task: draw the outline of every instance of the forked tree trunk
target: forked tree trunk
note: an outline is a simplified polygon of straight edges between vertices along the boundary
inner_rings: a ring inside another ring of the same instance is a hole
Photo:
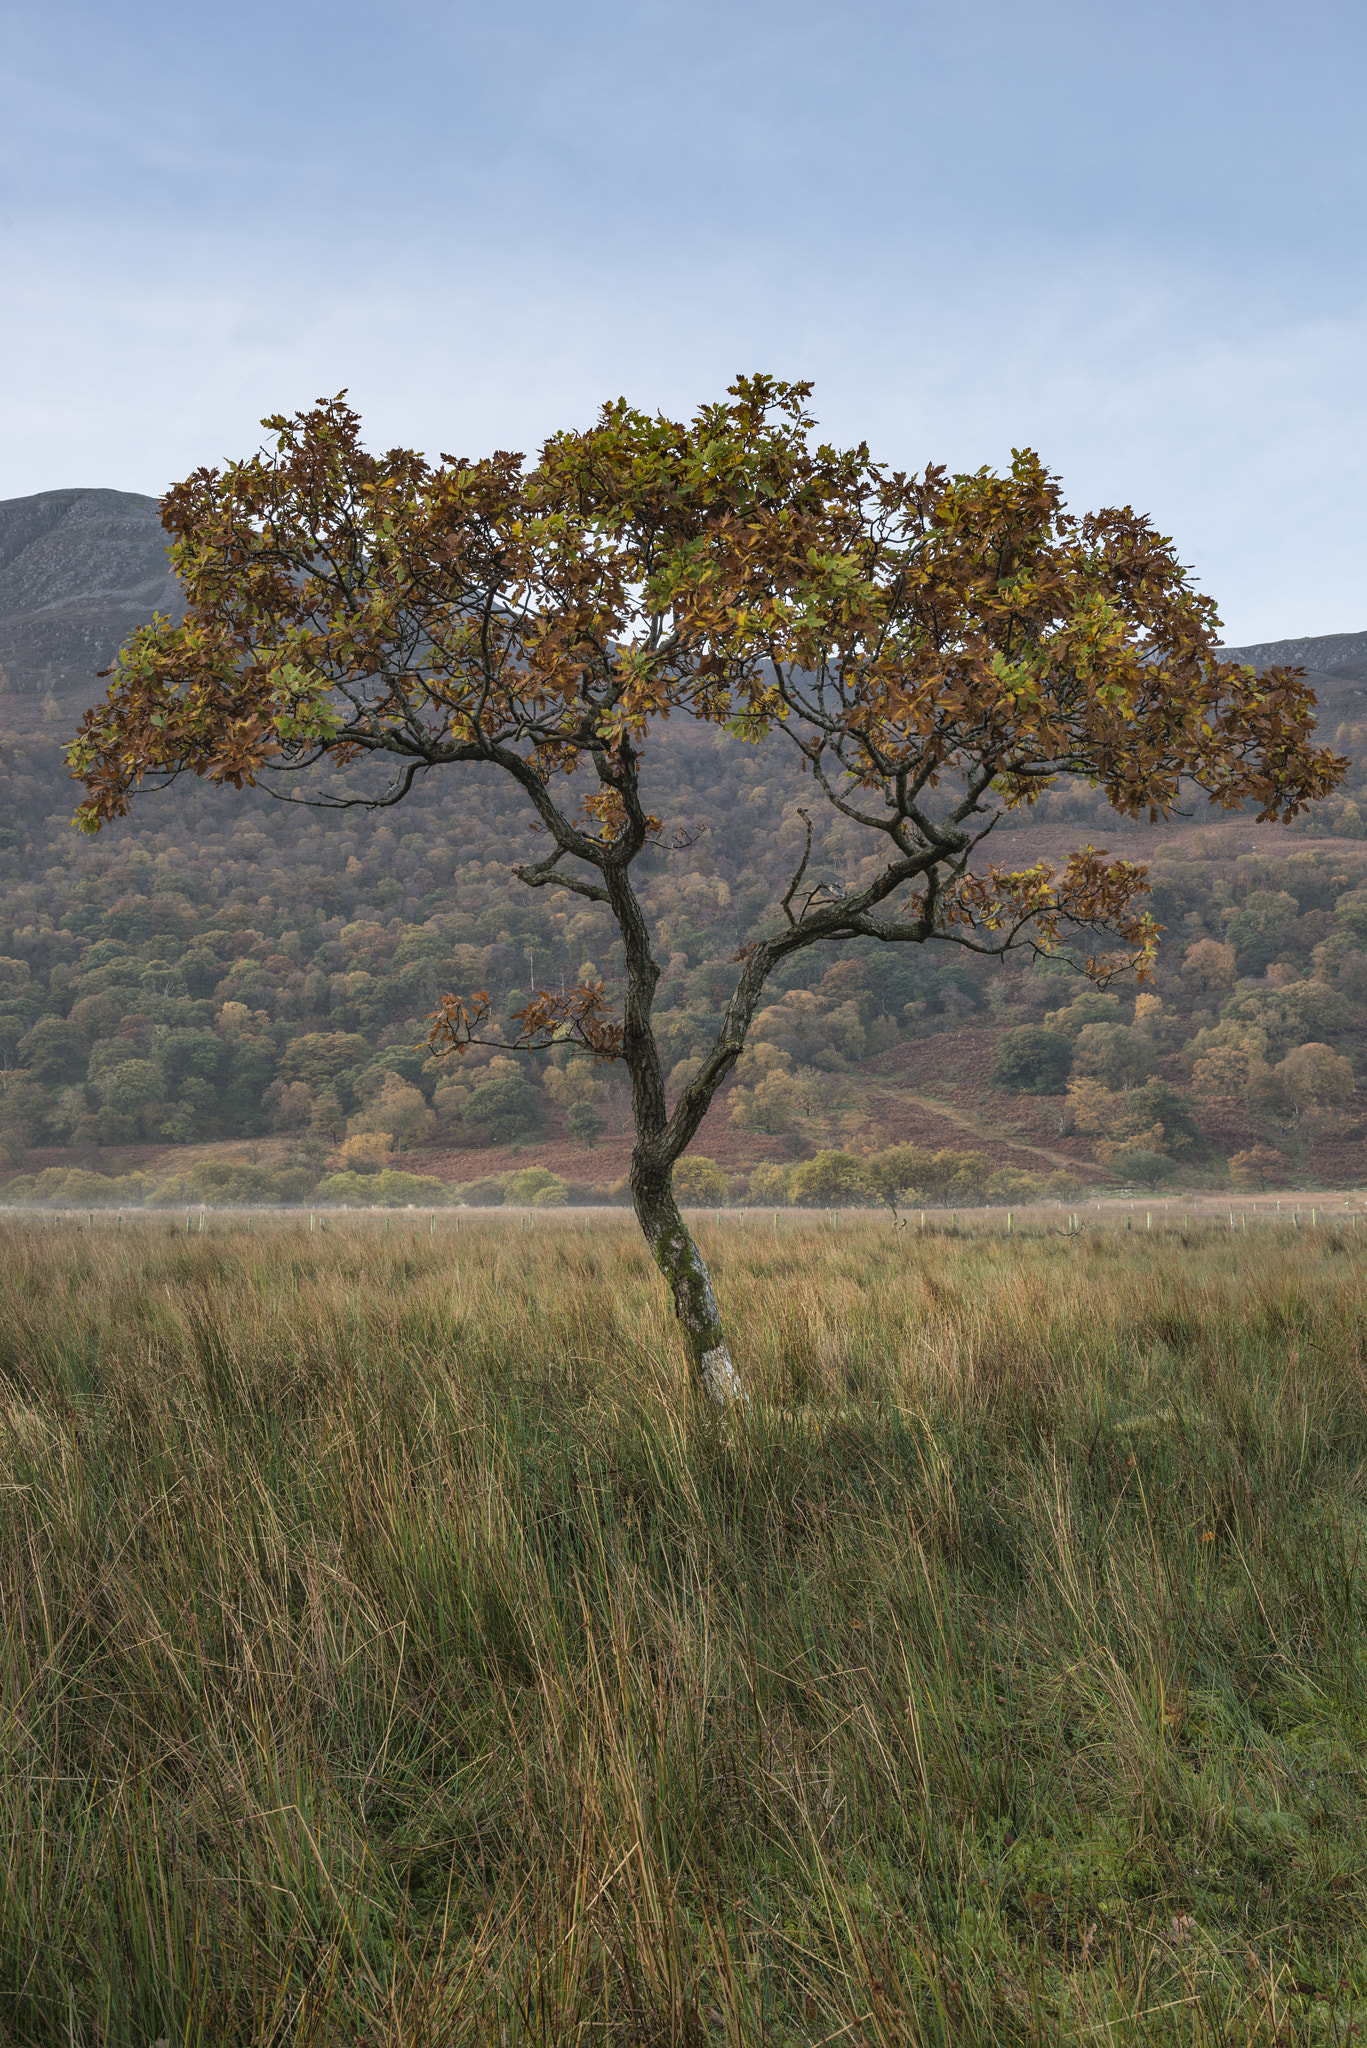
[[[669,1286],[699,1387],[712,1406],[723,1410],[748,1401],[749,1397],[731,1359],[708,1269],[681,1217],[673,1191],[670,1166],[661,1167],[638,1157],[632,1162],[631,1183],[635,1212],[654,1258]]]

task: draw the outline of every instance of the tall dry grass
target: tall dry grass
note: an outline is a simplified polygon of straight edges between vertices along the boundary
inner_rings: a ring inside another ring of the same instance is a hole
[[[725,1224],[704,1233],[754,1410],[718,1423],[692,1400],[658,1280],[626,1221],[403,1225],[356,1218],[317,1237],[291,1219],[188,1236],[152,1217],[133,1225],[7,1224],[0,1235],[0,2021],[13,2041],[81,2044],[730,2042],[1347,2041],[1367,1982],[1367,1658],[1362,1561],[1367,1435],[1363,1255],[1337,1233],[897,1239],[877,1224]]]

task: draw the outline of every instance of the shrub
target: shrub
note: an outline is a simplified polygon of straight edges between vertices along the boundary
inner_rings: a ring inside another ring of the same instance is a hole
[[[1294,1049],[1276,1067],[1275,1074],[1288,1096],[1296,1103],[1316,1107],[1329,1107],[1349,1102],[1355,1091],[1355,1079],[1350,1061],[1324,1044],[1306,1043]]]
[[[319,1201],[361,1206],[399,1207],[414,1206],[428,1208],[448,1205],[452,1197],[452,1190],[439,1178],[386,1169],[372,1175],[340,1171],[320,1181],[315,1192]]]
[[[824,1149],[794,1169],[790,1185],[792,1201],[797,1204],[828,1206],[854,1205],[869,1198],[870,1191],[863,1161],[850,1154],[835,1149]]]
[[[343,1143],[336,1154],[339,1171],[357,1173],[377,1173],[389,1163],[392,1147],[392,1134],[385,1131],[370,1130],[352,1133]]]
[[[1177,1170],[1174,1160],[1165,1154],[1142,1148],[1123,1149],[1114,1155],[1110,1163],[1112,1176],[1139,1186],[1151,1187],[1170,1177]]]
[[[749,1176],[748,1189],[751,1199],[759,1203],[776,1206],[790,1201],[790,1184],[792,1171],[790,1167],[767,1163],[755,1167]]]
[[[994,1204],[1026,1206],[1039,1201],[1044,1191],[1045,1184],[1042,1177],[1027,1170],[1007,1168],[994,1172],[986,1186],[986,1198]]]
[[[540,1090],[521,1077],[506,1077],[491,1081],[476,1089],[464,1112],[463,1121],[468,1128],[485,1133],[497,1143],[538,1134],[544,1125],[544,1108]]]
[[[1088,986],[1081,989],[1067,1006],[1045,1014],[1044,1027],[1076,1039],[1083,1028],[1092,1023],[1118,1022],[1119,998],[1114,994]]]
[[[503,1205],[505,1198],[503,1183],[495,1178],[485,1178],[466,1183],[455,1183],[452,1187],[452,1194],[457,1200],[470,1207],[495,1207]]]
[[[84,1080],[90,1051],[90,1043],[77,1028],[66,1020],[51,1016],[39,1018],[25,1036],[19,1040],[17,1050],[20,1061],[36,1081],[47,1086],[70,1085]]]
[[[1025,1025],[1006,1032],[1000,1041],[991,1074],[993,1084],[1008,1091],[1047,1094],[1062,1093],[1066,1087],[1073,1056],[1073,1045],[1064,1033],[1033,1025]]]
[[[119,1176],[108,1176],[80,1168],[49,1168],[35,1176],[23,1176],[10,1182],[3,1190],[5,1200],[43,1203],[59,1207],[127,1207],[141,1204],[154,1186],[150,1175],[135,1172]]]
[[[535,1204],[540,1206],[559,1205],[567,1200],[566,1182],[543,1166],[531,1166],[507,1175],[503,1182],[503,1198],[505,1202],[517,1205]]]
[[[106,1109],[120,1115],[134,1117],[143,1109],[164,1101],[166,1092],[165,1083],[160,1067],[151,1061],[139,1059],[124,1059],[103,1069],[93,1081],[95,1092]]]
[[[686,1154],[674,1164],[672,1182],[675,1195],[679,1201],[702,1206],[715,1206],[729,1198],[730,1182],[724,1170],[713,1160],[701,1155]]]
[[[1300,914],[1298,900],[1286,892],[1253,891],[1230,919],[1225,931],[1226,942],[1235,949],[1239,974],[1258,975],[1280,954]]]
[[[1213,1046],[1194,1062],[1192,1073],[1193,1091],[1202,1096],[1233,1096],[1242,1093],[1249,1083],[1251,1065],[1248,1052],[1242,1047],[1221,1044]]]
[[[280,1194],[277,1179],[269,1170],[244,1162],[220,1160],[201,1160],[163,1183],[147,1198],[152,1206],[179,1206],[200,1203],[222,1206],[274,1202]]]
[[[1285,1157],[1273,1147],[1262,1144],[1255,1145],[1232,1156],[1229,1163],[1230,1177],[1234,1185],[1241,1188],[1259,1189],[1284,1183],[1288,1174],[1288,1163]]]
[[[591,1148],[606,1127],[606,1121],[589,1101],[579,1101],[572,1104],[567,1113],[566,1126],[570,1136]]]
[[[348,1128],[352,1134],[380,1134],[386,1136],[390,1145],[403,1150],[420,1143],[432,1133],[436,1120],[421,1091],[399,1073],[387,1072],[378,1091],[372,1095],[366,1108],[351,1119]]]
[[[1110,1090],[1141,1084],[1152,1071],[1155,1057],[1152,1042],[1143,1034],[1130,1027],[1109,1023],[1093,1023],[1084,1026],[1078,1036],[1074,1052],[1074,1069],[1081,1076],[1095,1078]]]

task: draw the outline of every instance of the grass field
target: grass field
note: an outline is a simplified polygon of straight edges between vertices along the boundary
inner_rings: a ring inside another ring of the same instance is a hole
[[[456,2043],[1348,2042],[1367,2023],[1366,1232],[1220,1229],[894,1235],[876,1221],[703,1228],[753,1409],[719,1423],[690,1398],[661,1286],[627,1219],[452,1224],[354,1218],[314,1236],[297,1217],[208,1229],[156,1217],[0,1225],[0,2030],[12,2041],[79,2044]]]

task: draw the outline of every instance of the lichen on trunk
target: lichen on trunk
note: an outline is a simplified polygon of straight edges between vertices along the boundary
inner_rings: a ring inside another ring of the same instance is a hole
[[[635,1212],[654,1258],[668,1284],[700,1390],[713,1406],[723,1411],[750,1399],[731,1359],[711,1279],[705,1263],[680,1214],[670,1180],[671,1169],[641,1172],[639,1160],[633,1165],[632,1188]]]

